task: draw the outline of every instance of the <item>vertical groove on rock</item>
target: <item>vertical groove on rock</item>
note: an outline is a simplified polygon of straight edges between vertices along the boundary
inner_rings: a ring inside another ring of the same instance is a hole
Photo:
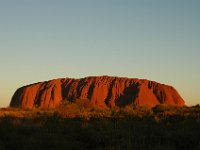
[[[116,82],[116,78],[114,78],[111,82],[111,84],[110,84],[107,97],[104,102],[105,102],[105,104],[109,106],[110,104],[109,103],[113,94],[113,90],[115,82]]]
[[[94,89],[94,85],[95,85],[94,81],[91,81],[91,83],[89,87],[88,94],[87,92],[88,96],[87,95],[88,99],[90,99],[91,101],[93,91]]]

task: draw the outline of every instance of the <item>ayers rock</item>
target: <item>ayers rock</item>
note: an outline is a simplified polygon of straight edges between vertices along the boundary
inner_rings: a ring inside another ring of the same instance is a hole
[[[129,104],[133,104],[141,106],[145,105],[151,107],[160,104],[164,104],[176,106],[181,106],[185,105],[184,101],[175,89],[171,86],[166,85],[158,83],[153,81],[149,81],[144,79],[126,78],[105,76],[104,76],[99,76],[95,77],[89,77],[78,79],[67,78],[51,80],[49,81],[41,82],[22,87],[17,90],[13,96],[10,105],[11,107],[28,108],[38,107],[43,108],[53,108],[59,105],[62,100],[68,100],[74,102],[78,99],[88,99],[93,104],[98,106],[103,107],[125,106]]]

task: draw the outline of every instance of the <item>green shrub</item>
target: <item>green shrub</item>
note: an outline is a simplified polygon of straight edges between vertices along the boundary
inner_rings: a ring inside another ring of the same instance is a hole
[[[157,105],[154,107],[152,109],[154,113],[162,113],[168,111],[173,111],[176,109],[172,106],[171,106],[164,104],[159,104],[161,105]]]

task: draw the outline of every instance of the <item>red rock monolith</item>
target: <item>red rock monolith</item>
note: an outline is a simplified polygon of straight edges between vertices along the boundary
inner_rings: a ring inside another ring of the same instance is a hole
[[[149,81],[144,79],[126,78],[119,77],[101,76],[95,77],[89,77],[78,79],[65,78],[52,80],[33,84],[19,88],[14,94],[10,103],[10,107],[27,108],[32,108],[36,107],[43,108],[54,108],[58,106],[63,100],[75,101],[78,99],[89,99],[91,103],[100,107],[106,107],[125,106],[130,104],[134,104],[140,106],[147,106],[152,107],[159,104],[164,104],[176,106],[181,106],[186,105],[184,101],[176,90],[171,86],[166,85],[158,83],[153,81]]]

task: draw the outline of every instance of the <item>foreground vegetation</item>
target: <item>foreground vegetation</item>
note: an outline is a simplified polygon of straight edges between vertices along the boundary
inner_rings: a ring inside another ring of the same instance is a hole
[[[118,149],[155,150],[180,150],[200,149],[200,107],[199,105],[191,107],[183,107],[177,108],[164,105],[159,105],[153,108],[143,107],[128,106],[124,108],[102,109],[93,107],[88,103],[84,101],[79,101],[76,104],[67,102],[62,104],[61,106],[54,110],[44,110],[38,109],[28,110],[13,109],[9,108],[0,110],[0,149],[3,150],[26,150],[49,149],[47,150],[84,149],[102,149],[113,150]]]

